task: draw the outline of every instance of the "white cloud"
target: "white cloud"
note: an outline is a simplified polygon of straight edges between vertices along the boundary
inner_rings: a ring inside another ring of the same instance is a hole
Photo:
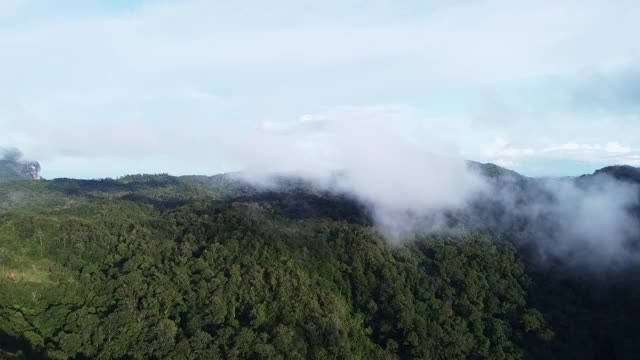
[[[484,155],[491,157],[500,157],[515,158],[529,156],[534,155],[535,151],[531,148],[517,148],[510,146],[508,142],[504,138],[499,137],[494,140],[494,142],[484,146]]]
[[[632,152],[632,150],[629,146],[625,145],[621,145],[616,142],[610,142],[604,145],[594,144],[588,144],[568,143],[549,147],[542,149],[542,152],[559,152],[592,153],[615,154],[627,154]]]
[[[635,65],[640,48],[635,38],[640,10],[632,1],[611,2],[602,0],[545,2],[526,4],[500,0],[443,2],[438,4],[338,1],[303,4],[291,1],[226,3],[196,0],[150,3],[125,11],[64,15],[63,10],[50,18],[28,1],[13,0],[0,4],[0,11],[38,14],[37,21],[21,22],[16,18],[0,30],[0,78],[3,83],[0,106],[3,145],[22,147],[28,156],[53,159],[59,156],[93,159],[96,167],[104,168],[98,158],[129,156],[164,164],[166,171],[181,171],[180,154],[217,164],[210,171],[221,171],[216,145],[202,140],[221,124],[241,132],[262,125],[263,130],[304,133],[307,128],[322,127],[322,115],[346,111],[348,105],[373,104],[368,107],[354,107],[351,114],[367,118],[376,107],[395,110],[390,127],[418,147],[456,154],[462,152],[471,159],[486,157],[514,165],[550,144],[562,144],[579,139],[587,144],[626,143],[633,148],[640,146],[632,137],[640,125],[638,114],[616,114],[617,121],[607,121],[601,113],[587,123],[570,109],[539,118],[531,103],[551,86],[533,95],[510,85],[552,77],[580,78],[584,73],[617,71]],[[488,89],[503,89],[519,102],[499,94],[495,100],[507,103],[485,114],[486,121],[474,121],[473,105],[493,109],[483,97]],[[481,147],[498,136],[512,140],[510,144],[488,150]],[[396,110],[389,103],[409,104]],[[176,159],[168,162],[156,161],[165,157]],[[438,94],[449,91],[449,95],[438,98]],[[624,159],[633,160],[632,151]]]
[[[608,142],[604,144],[595,144],[572,142],[535,148],[535,147],[520,148],[511,146],[508,141],[498,136],[493,142],[481,146],[484,159],[505,167],[516,168],[520,168],[524,162],[536,162],[543,163],[549,160],[559,160],[575,161],[599,164],[617,164],[640,165],[640,150],[635,149],[628,145],[615,142]]]
[[[604,144],[584,144],[572,142],[553,146],[542,149],[541,152],[550,156],[558,157],[587,162],[617,164],[640,165],[640,150],[632,148],[628,145],[622,145],[616,142],[611,142]]]

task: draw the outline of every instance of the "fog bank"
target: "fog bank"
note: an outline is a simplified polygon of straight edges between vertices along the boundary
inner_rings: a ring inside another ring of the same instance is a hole
[[[415,233],[439,233],[456,234],[471,230],[497,231],[512,234],[522,243],[534,244],[540,259],[560,259],[570,265],[604,267],[615,267],[637,262],[640,231],[638,220],[638,185],[617,180],[605,174],[581,178],[543,179],[529,178],[493,167],[467,163],[459,156],[444,154],[418,146],[403,134],[396,133],[381,118],[315,117],[308,116],[291,123],[265,123],[248,134],[236,134],[226,131],[217,139],[231,158],[244,165],[242,175],[245,180],[260,186],[274,187],[273,174],[282,174],[304,178],[320,189],[346,194],[368,205],[376,223],[391,241],[399,241]],[[496,169],[497,173],[486,173],[488,169]]]

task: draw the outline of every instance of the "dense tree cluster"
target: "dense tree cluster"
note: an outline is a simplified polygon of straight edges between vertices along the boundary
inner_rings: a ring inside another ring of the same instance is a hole
[[[67,179],[34,183],[17,182],[0,188],[4,209],[0,214],[0,358],[195,359],[405,359],[632,358],[638,352],[637,336],[624,331],[637,329],[637,324],[622,325],[628,316],[640,315],[637,298],[621,283],[615,296],[602,293],[593,295],[586,279],[559,276],[532,266],[512,244],[489,233],[465,233],[454,236],[418,236],[395,243],[385,240],[370,223],[365,209],[343,197],[301,192],[259,193],[217,177],[213,185],[203,178],[137,175],[115,180],[87,182]],[[18,190],[35,201],[11,203],[8,196]],[[233,198],[214,196],[218,190],[240,195]]]
[[[463,239],[419,238],[405,245],[389,246],[371,227],[323,219],[289,220],[255,203],[234,203],[221,206],[211,203],[197,203],[161,214],[149,206],[123,201],[114,201],[39,214],[3,215],[1,230],[3,272],[0,295],[0,330],[4,333],[5,345],[18,344],[21,337],[31,350],[17,349],[56,358],[83,357],[114,358],[376,358],[412,357],[446,359],[476,357],[513,358],[523,355],[519,342],[530,336],[549,336],[541,314],[526,305],[527,278],[511,247],[494,245],[485,237],[471,235]]]

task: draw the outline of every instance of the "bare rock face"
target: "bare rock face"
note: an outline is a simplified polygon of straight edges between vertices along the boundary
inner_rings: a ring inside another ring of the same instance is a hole
[[[41,167],[39,163],[35,161],[29,161],[27,162],[23,162],[22,165],[22,171],[23,175],[27,176],[34,180],[39,180],[41,179],[40,174]]]

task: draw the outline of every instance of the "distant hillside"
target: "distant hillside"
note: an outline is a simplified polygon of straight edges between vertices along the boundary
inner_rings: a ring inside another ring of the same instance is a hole
[[[596,176],[605,174],[610,176],[616,179],[634,183],[640,183],[640,168],[627,165],[618,165],[614,166],[610,166],[597,170],[591,175],[583,175],[583,177]]]
[[[474,161],[467,161],[467,165],[471,170],[479,172],[482,175],[489,178],[500,178],[523,179],[524,176],[514,171],[497,165],[492,163],[482,163]]]
[[[29,181],[23,163],[4,159],[0,187],[0,359],[76,358],[151,359],[337,359],[635,359],[640,351],[640,323],[628,320],[640,317],[640,266],[600,273],[598,278],[552,262],[538,267],[536,242],[526,241],[534,235],[553,240],[557,234],[557,213],[538,211],[557,200],[545,185],[548,179],[530,178],[493,164],[467,163],[470,168],[486,178],[491,190],[472,201],[466,209],[445,214],[451,232],[420,234],[392,243],[375,227],[370,207],[349,196],[295,177],[277,177],[266,187],[249,184],[233,173],[211,176],[130,175],[117,179]],[[569,181],[599,184],[602,174],[635,182],[638,168],[610,167]],[[527,216],[533,203],[541,216]]]
[[[6,160],[0,160],[0,181],[17,180],[26,178],[22,173],[17,163],[12,161]]]

